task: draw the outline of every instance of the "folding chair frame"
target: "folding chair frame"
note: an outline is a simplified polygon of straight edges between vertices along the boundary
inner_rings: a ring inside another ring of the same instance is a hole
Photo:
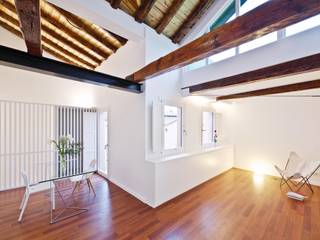
[[[298,183],[298,185],[302,183],[302,185],[296,190],[298,191],[305,185],[307,185],[309,189],[310,189],[313,194],[314,192],[310,183],[309,180],[318,170],[320,167],[320,163],[313,172],[306,177],[302,176],[301,175],[302,180]]]

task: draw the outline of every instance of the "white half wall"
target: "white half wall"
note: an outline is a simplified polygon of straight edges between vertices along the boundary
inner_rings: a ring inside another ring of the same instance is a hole
[[[173,198],[222,173],[233,167],[233,146],[228,147],[224,147],[220,149],[188,157],[156,163],[156,168],[155,177],[156,181],[155,190],[155,206],[158,206],[167,201]]]

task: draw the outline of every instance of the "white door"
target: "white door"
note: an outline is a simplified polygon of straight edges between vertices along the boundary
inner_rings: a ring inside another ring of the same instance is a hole
[[[108,173],[108,156],[109,150],[108,131],[108,113],[106,112],[101,112],[99,115],[99,141],[99,160],[98,169],[100,174],[106,177],[107,177]]]
[[[90,170],[94,170],[95,169],[90,169],[90,164],[93,160],[97,160],[97,134],[96,136],[97,128],[97,113],[95,112],[84,112],[83,119],[83,170],[86,171]]]

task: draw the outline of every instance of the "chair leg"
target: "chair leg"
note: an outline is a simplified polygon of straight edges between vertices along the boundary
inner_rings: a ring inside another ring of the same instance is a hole
[[[20,210],[21,210],[24,204],[26,196],[26,192],[25,192],[22,199],[19,209]]]
[[[314,192],[310,183],[308,179],[306,179],[306,184],[311,191],[313,194]]]
[[[290,181],[290,178],[286,180],[285,179],[284,184],[286,184],[288,186],[291,191],[293,191],[293,190],[289,184],[288,181]]]
[[[51,193],[50,191],[51,199],[51,203],[53,211],[55,208],[55,188],[54,183],[52,187],[50,183],[50,189]]]
[[[73,195],[75,191],[78,186],[79,182],[76,182],[76,183],[72,192],[72,196]]]
[[[25,197],[24,203],[18,219],[18,222],[21,222],[22,220],[23,215],[27,205],[30,194],[28,192]]]
[[[88,181],[95,196],[96,196],[96,194],[92,183],[90,179],[88,179]]]

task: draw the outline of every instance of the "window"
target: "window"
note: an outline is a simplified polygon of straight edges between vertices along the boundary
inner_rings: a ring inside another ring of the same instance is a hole
[[[236,52],[236,48],[233,48],[226,50],[217,54],[213,55],[210,57],[209,58],[209,63],[218,62],[231,57],[235,56]]]
[[[320,14],[319,14],[315,16],[307,19],[305,20],[292,25],[286,28],[286,36],[290,36],[295,34],[317,26],[320,26]]]
[[[178,149],[182,147],[182,117],[181,112],[182,114],[182,110],[181,108],[176,106],[164,105],[163,111],[164,113],[163,121],[164,145],[164,150],[173,150]]]
[[[243,53],[254,49],[268,44],[273,42],[277,41],[277,32],[273,32],[257,39],[251,41],[243,44],[239,46],[239,53]]]
[[[205,145],[211,144],[214,143],[215,129],[215,116],[213,112],[203,112],[202,115],[202,144]]]
[[[195,70],[202,67],[206,66],[206,59],[205,59],[198,61],[188,65],[187,67],[187,71],[190,71]]]
[[[248,1],[244,1],[243,5],[242,3],[241,5],[239,14],[242,15],[243,15],[248,12],[252,10],[262,4],[268,1],[269,0],[246,0]]]

